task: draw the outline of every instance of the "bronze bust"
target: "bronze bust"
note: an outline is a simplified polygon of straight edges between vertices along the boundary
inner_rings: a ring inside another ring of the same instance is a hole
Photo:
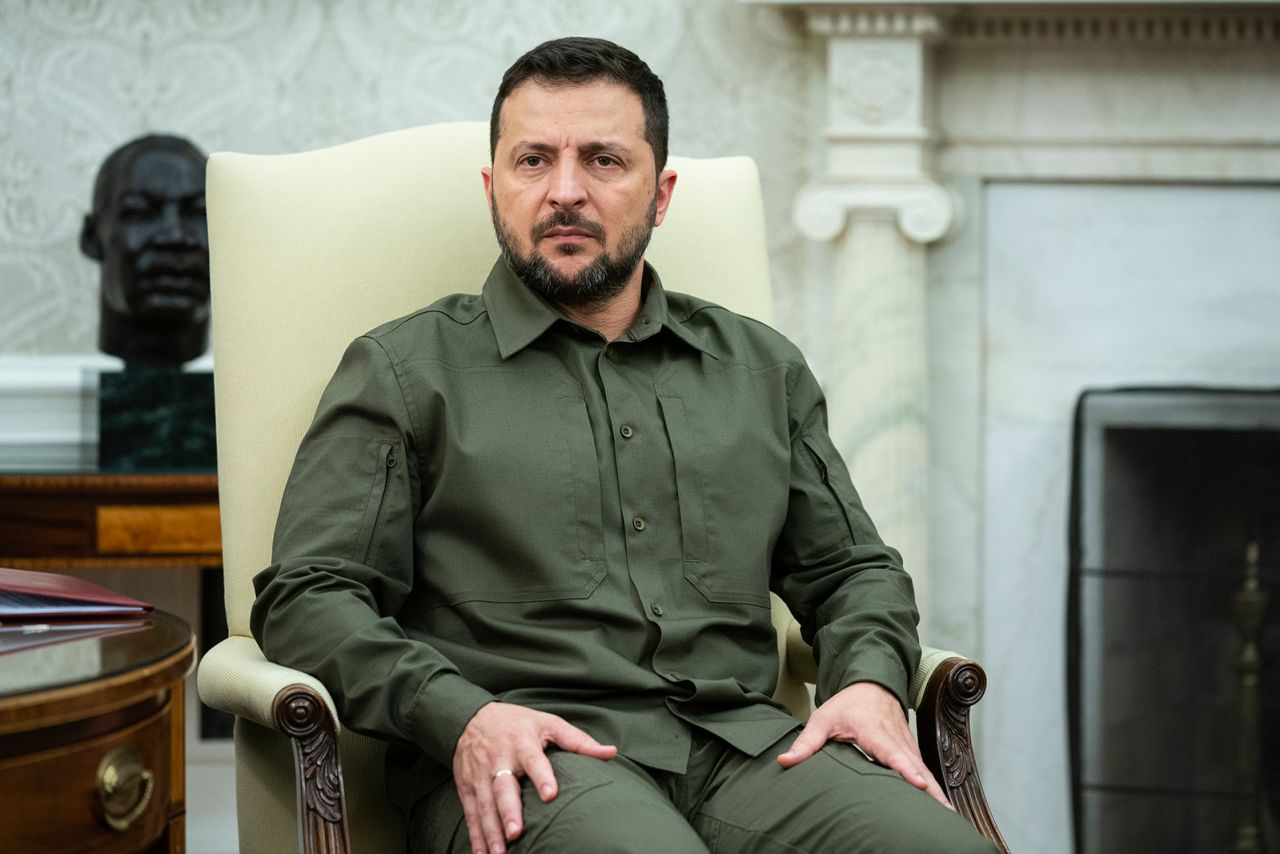
[[[186,139],[163,135],[148,135],[128,142],[111,153],[99,168],[94,187],[92,212],[85,217],[79,244],[83,253],[101,264],[101,316],[99,344],[101,351],[124,359],[126,366],[179,365],[201,355],[207,347],[210,312],[208,241],[204,196],[206,155]]]

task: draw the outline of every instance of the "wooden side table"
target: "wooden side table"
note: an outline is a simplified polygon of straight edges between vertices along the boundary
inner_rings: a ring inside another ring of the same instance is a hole
[[[194,662],[194,637],[189,626],[171,614],[156,610],[135,625],[102,634],[0,653],[0,804],[0,852],[182,852],[185,847],[185,774],[183,681]]]

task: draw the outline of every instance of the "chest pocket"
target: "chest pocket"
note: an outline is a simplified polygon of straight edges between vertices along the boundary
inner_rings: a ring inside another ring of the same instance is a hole
[[[420,607],[428,608],[470,602],[526,602],[589,597],[605,574],[597,455],[585,402],[577,386],[547,372],[507,368],[499,370],[462,370],[452,411],[447,413],[440,434],[436,471],[427,474],[433,484],[417,529],[420,574],[414,593]]]
[[[788,487],[788,456],[784,432],[760,405],[767,397],[759,386],[760,377],[744,371],[727,371],[714,375],[709,387],[696,393],[659,391],[659,402],[673,454],[682,533],[683,569],[686,580],[710,602],[746,604],[769,608],[769,577],[772,548],[786,511]]]

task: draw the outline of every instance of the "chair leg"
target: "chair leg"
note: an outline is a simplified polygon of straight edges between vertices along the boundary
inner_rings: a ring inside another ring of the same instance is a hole
[[[970,708],[978,702],[985,692],[986,676],[980,665],[973,661],[957,657],[946,660],[935,669],[927,684],[923,699],[917,711],[917,735],[924,761],[939,782],[954,807],[984,836],[1008,854],[1009,850],[998,829],[981,784],[973,751],[969,720]]]
[[[289,736],[295,756],[300,844],[302,854],[349,854],[350,850],[341,764],[335,723],[322,699],[307,686],[295,685],[282,690],[275,699],[273,715],[279,730]]]

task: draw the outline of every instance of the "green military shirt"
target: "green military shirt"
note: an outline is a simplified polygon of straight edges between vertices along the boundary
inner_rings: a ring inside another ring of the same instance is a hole
[[[767,595],[777,591],[800,621],[819,658],[818,701],[856,681],[880,682],[902,701],[919,656],[912,586],[896,552],[881,543],[827,434],[823,395],[798,350],[771,328],[704,301],[667,291],[646,265],[644,306],[629,332],[612,343],[568,320],[522,284],[500,260],[478,295],[455,295],[373,331],[349,345],[298,452],[280,509],[271,565],[256,577],[251,627],[268,658],[313,674],[331,689],[345,726],[389,740],[388,794],[401,809],[447,778],[457,740],[474,712],[495,699],[558,714],[639,763],[682,773],[694,725],[751,754],[762,751],[797,724],[771,697],[779,667]]]

